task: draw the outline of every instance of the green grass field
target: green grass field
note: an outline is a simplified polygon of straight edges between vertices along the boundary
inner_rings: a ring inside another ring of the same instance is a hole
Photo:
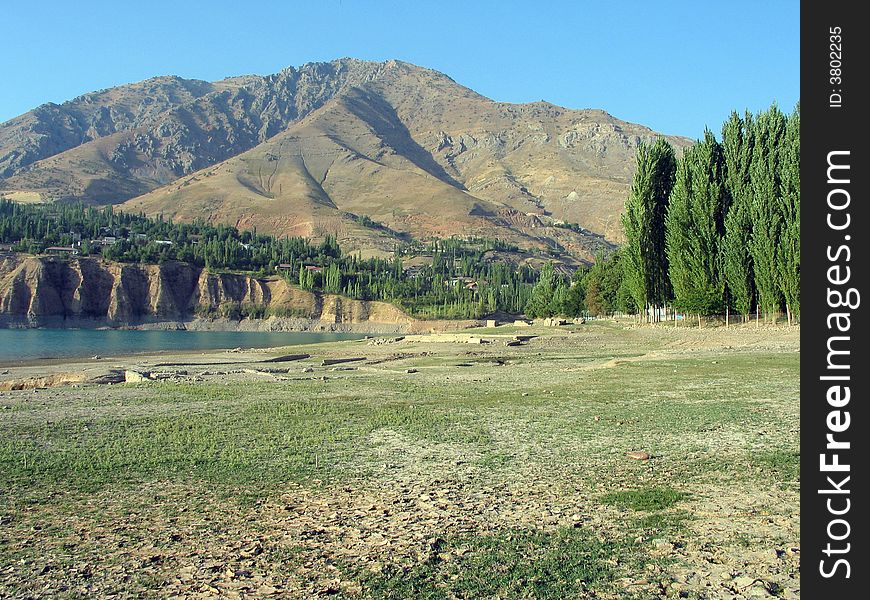
[[[573,328],[573,333],[543,331],[526,346],[398,343],[369,348],[362,342],[325,345],[322,352],[390,358],[370,367],[334,372],[325,367],[301,377],[302,364],[283,381],[243,381],[228,377],[199,382],[70,387],[3,393],[0,407],[0,596],[52,596],[218,594],[230,597],[274,597],[472,598],[791,597],[799,587],[797,552],[799,519],[799,360],[797,333],[786,329],[646,330],[599,322]],[[629,450],[645,450],[653,458],[641,462],[625,456]]]

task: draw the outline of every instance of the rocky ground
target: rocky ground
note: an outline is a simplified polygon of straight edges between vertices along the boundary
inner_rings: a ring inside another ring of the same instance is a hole
[[[250,350],[9,367],[0,377],[0,433],[0,597],[425,597],[730,598],[799,597],[799,327],[672,328],[603,322],[554,328],[505,328],[421,337],[384,338],[268,350]]]

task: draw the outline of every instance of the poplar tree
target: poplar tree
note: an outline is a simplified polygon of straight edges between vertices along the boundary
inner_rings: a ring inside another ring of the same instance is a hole
[[[755,122],[755,141],[750,172],[752,199],[750,214],[752,229],[749,246],[753,264],[755,286],[757,290],[760,309],[766,314],[771,314],[779,311],[783,297],[780,286],[778,262],[780,258],[778,250],[782,227],[780,164],[781,153],[777,150],[784,138],[786,127],[786,119],[782,112],[774,105],[767,111],[759,114]]]
[[[723,140],[722,144],[726,170],[725,186],[730,198],[730,205],[725,221],[725,236],[723,241],[722,264],[726,285],[726,302],[747,319],[752,308],[755,295],[753,267],[749,246],[752,228],[751,212],[752,196],[750,173],[754,142],[752,114],[747,113],[743,119],[734,111],[722,129]]]
[[[722,148],[708,129],[703,139],[685,151],[682,159],[678,163],[675,182],[666,219],[666,238],[670,277],[675,297],[675,305],[687,311],[706,315],[718,312],[723,306],[724,280],[720,263],[720,254],[724,229],[724,219],[727,208],[727,195],[724,184],[724,160]]]
[[[778,255],[777,260],[779,287],[785,302],[790,325],[793,315],[800,315],[800,113],[798,105],[788,119],[784,139],[779,147],[780,151],[781,178],[780,187],[780,210],[782,217],[782,227],[778,247]]]
[[[626,202],[622,222],[626,239],[623,252],[625,285],[636,306],[642,309],[653,308],[656,316],[657,308],[670,300],[671,292],[665,243],[665,220],[670,193],[673,187],[676,164],[674,149],[665,139],[659,137],[652,145],[642,144],[638,147],[636,169],[629,197]]]

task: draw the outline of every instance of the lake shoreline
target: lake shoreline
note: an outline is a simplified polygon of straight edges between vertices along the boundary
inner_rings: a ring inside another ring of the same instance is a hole
[[[485,322],[481,320],[426,320],[414,319],[403,322],[360,321],[354,322],[336,322],[300,317],[271,317],[260,319],[247,319],[235,320],[223,318],[208,319],[196,317],[179,320],[146,320],[135,322],[113,322],[102,319],[47,317],[38,317],[32,320],[14,319],[0,315],[0,330],[27,329],[106,330],[178,331],[269,332],[353,333],[379,335],[414,333],[427,333],[433,331],[450,331],[482,326]]]
[[[336,323],[304,318],[293,318],[273,317],[265,319],[243,319],[238,321],[224,318],[210,319],[195,318],[180,320],[146,320],[138,322],[111,322],[103,319],[65,318],[57,317],[42,317],[32,320],[0,319],[0,329],[23,329],[101,330],[190,331],[259,332],[376,333],[402,333],[409,328],[409,324],[368,322],[350,323]]]
[[[173,357],[210,354],[224,352],[268,352],[285,347],[301,347],[323,343],[355,341],[367,338],[368,334],[357,332],[304,332],[212,331],[174,330],[66,329],[0,329],[0,370],[27,368],[42,368],[48,370],[73,364],[91,367],[115,362],[129,364],[140,361],[157,360]]]

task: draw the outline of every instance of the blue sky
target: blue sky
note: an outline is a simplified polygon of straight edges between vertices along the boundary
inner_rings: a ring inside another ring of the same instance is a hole
[[[706,125],[716,132],[732,109],[758,111],[775,101],[788,112],[799,99],[799,1],[670,2],[626,1],[621,2],[405,1],[320,0],[313,2],[262,0],[257,2],[154,0],[148,2],[44,0],[40,2],[11,2],[0,8],[3,92],[0,96],[0,122],[47,102],[61,102],[86,92],[166,74],[209,80],[242,74],[271,74],[287,66],[348,56],[371,60],[399,59],[444,72],[463,85],[496,100],[514,102],[545,100],[571,108],[601,108],[622,119],[643,124],[664,133],[700,137]]]

